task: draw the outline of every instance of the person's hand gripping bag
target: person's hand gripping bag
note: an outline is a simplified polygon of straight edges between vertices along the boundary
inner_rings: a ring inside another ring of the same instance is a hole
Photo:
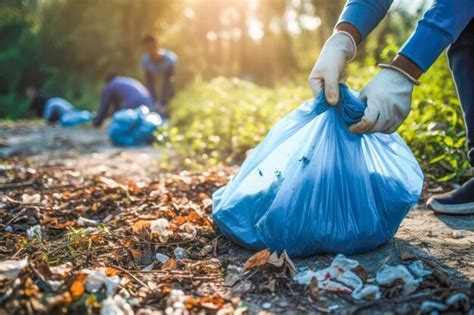
[[[341,97],[338,106],[327,105],[323,92],[317,99],[307,101],[275,125],[263,141],[249,155],[240,170],[230,182],[213,194],[213,219],[220,230],[229,238],[244,247],[255,250],[266,248],[279,251],[286,250],[290,256],[306,256],[318,253],[340,253],[348,255],[365,252],[381,245],[394,236],[401,222],[411,207],[419,200],[423,183],[423,174],[413,154],[397,133],[387,134],[380,133],[356,135],[349,131],[348,126],[360,120],[366,107],[347,86],[340,84]]]

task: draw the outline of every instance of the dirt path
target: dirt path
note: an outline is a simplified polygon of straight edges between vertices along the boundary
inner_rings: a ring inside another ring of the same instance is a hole
[[[17,161],[26,162],[36,169],[50,167],[60,167],[68,172],[78,172],[71,175],[84,177],[103,176],[125,181],[133,180],[138,183],[149,184],[160,180],[161,173],[158,166],[160,155],[159,151],[150,147],[143,148],[125,149],[113,147],[108,141],[105,130],[97,130],[85,128],[75,129],[67,129],[37,125],[31,126],[24,124],[1,124],[0,129],[0,159],[8,160],[14,157]],[[366,267],[369,273],[373,273],[388,259],[388,264],[402,263],[407,256],[414,255],[447,274],[455,287],[469,288],[474,280],[474,216],[455,216],[435,215],[420,204],[407,215],[394,239],[384,246],[367,254],[352,257]],[[293,304],[300,305],[299,311],[316,310],[306,305],[308,301],[306,297],[302,298],[298,292],[291,294],[291,288],[289,293],[269,290],[257,293],[245,292],[244,298],[250,301],[249,306],[252,311],[263,308],[275,311],[290,311]],[[242,264],[252,253],[230,244],[229,250],[217,257],[224,265],[233,264]],[[298,267],[307,267],[313,269],[319,269],[328,266],[333,257],[328,255],[293,260]],[[341,309],[354,310],[353,302],[328,297],[325,305],[341,303]],[[223,294],[223,289],[213,289]],[[420,299],[414,304],[419,305]],[[403,312],[408,309],[399,309]]]

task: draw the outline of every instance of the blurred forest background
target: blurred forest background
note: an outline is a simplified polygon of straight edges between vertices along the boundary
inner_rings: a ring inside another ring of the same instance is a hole
[[[179,60],[177,75],[178,94],[171,104],[171,122],[157,134],[157,141],[162,148],[172,148],[184,164],[193,167],[240,162],[247,151],[257,144],[277,120],[311,96],[307,83],[307,77],[325,40],[329,37],[345,2],[340,0],[78,0],[0,0],[0,118],[19,119],[29,106],[22,93],[28,84],[40,82],[48,93],[66,98],[80,108],[95,110],[105,74],[111,70],[143,80],[140,65],[143,35],[156,34],[161,46],[177,53]],[[464,154],[465,138],[462,116],[444,54],[422,79],[423,84],[415,90],[413,110],[406,122],[399,130],[431,178],[441,181],[460,179],[469,167]],[[396,0],[389,14],[359,49],[357,59],[351,65],[347,80],[352,88],[359,89],[377,72],[376,63],[389,61],[408,37],[430,1]]]

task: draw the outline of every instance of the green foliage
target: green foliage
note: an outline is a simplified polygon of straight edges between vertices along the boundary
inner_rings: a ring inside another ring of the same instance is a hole
[[[443,54],[421,81],[421,85],[415,89],[412,111],[408,118],[399,130],[403,137],[420,161],[428,176],[442,182],[453,180],[460,180],[470,166],[466,154],[466,136],[461,108],[447,64],[446,58]]]
[[[208,82],[198,79],[194,80],[187,88],[178,94],[171,104],[172,117],[169,125],[158,131],[157,136],[161,149],[166,148],[171,149],[168,153],[174,154],[188,167],[210,166],[241,162],[247,151],[260,142],[272,125],[305,99],[310,97],[309,90],[304,86],[292,86],[282,85],[271,88],[260,87],[253,83],[237,79],[230,79],[221,77]]]
[[[423,75],[420,81],[421,85],[414,88],[412,107],[410,114],[398,131],[414,153],[424,170],[426,176],[439,182],[452,181],[461,181],[470,167],[466,154],[466,136],[461,107],[455,89],[454,82],[451,76],[445,55],[442,54],[428,72]],[[348,85],[359,91],[378,71],[377,67],[371,66],[362,66],[358,64],[352,64],[349,71]],[[391,56],[396,49],[395,45],[387,45],[381,55]],[[386,57],[383,61],[387,61],[392,57]]]

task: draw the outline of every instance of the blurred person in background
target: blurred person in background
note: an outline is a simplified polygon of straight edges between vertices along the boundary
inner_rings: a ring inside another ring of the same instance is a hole
[[[444,49],[449,47],[447,52],[449,63],[463,110],[467,133],[468,159],[474,167],[474,0],[435,0],[412,34],[390,64],[380,64],[381,71],[361,90],[359,97],[368,105],[360,122],[350,126],[350,131],[356,134],[377,132],[392,133],[398,129],[410,112],[413,87],[419,85],[418,78],[428,70]],[[392,0],[348,0],[334,29],[333,35],[326,41],[309,77],[309,82],[315,97],[324,92],[329,104],[336,105],[339,99],[339,90],[338,83],[343,80],[347,63],[355,58],[357,47],[382,20],[392,4]],[[432,196],[426,205],[437,212],[451,214],[474,214],[474,177],[457,189],[448,193]]]
[[[169,102],[175,93],[175,80],[174,76],[176,67],[178,60],[176,54],[171,51],[161,48],[157,39],[150,35],[143,38],[144,52],[141,62],[145,77],[146,85],[155,101],[160,112],[164,112]],[[161,78],[162,82],[161,91],[159,97],[156,92],[156,87],[157,81]]]
[[[25,92],[26,96],[31,102],[29,110],[34,116],[39,117],[43,117],[48,124],[52,124],[58,121],[64,113],[71,111],[75,109],[73,105],[65,99],[58,97],[49,97],[47,94],[40,90],[38,85],[32,84],[26,88]]]
[[[130,77],[116,75],[115,73],[111,73],[106,76],[106,84],[102,92],[101,97],[99,110],[95,118],[93,123],[95,127],[100,127],[111,109],[114,112],[122,108],[131,109],[144,105],[148,107],[153,113],[157,110],[153,99],[149,91],[142,83],[135,79]]]

